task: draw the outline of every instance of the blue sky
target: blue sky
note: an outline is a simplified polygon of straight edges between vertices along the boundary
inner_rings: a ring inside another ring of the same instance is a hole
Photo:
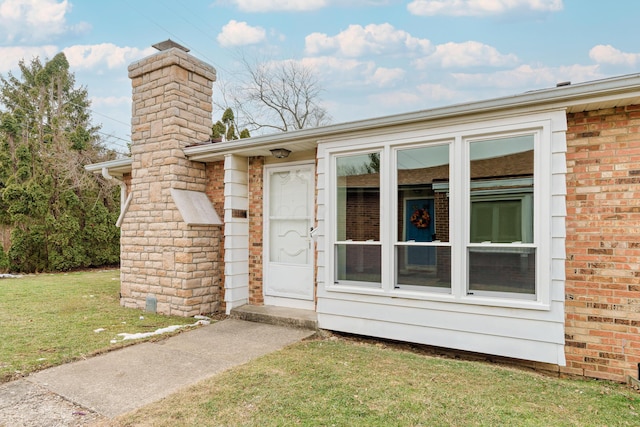
[[[548,87],[564,81],[581,82],[640,71],[640,48],[635,31],[640,21],[640,3],[636,0],[413,0],[172,0],[0,0],[0,75],[16,70],[19,59],[49,58],[64,50],[79,84],[87,87],[91,98],[94,122],[101,123],[112,147],[122,152],[129,134],[131,88],[126,65],[156,51],[150,45],[170,38],[191,49],[193,55],[217,67],[219,84],[233,83],[240,69],[237,61],[241,56],[272,61],[295,60],[315,69],[323,88],[323,102],[336,123],[510,95]],[[214,111],[214,121],[222,113]]]

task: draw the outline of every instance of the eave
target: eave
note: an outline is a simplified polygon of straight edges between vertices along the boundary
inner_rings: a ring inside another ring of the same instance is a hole
[[[98,174],[102,173],[102,170],[106,168],[111,176],[121,177],[125,174],[131,172],[132,159],[128,157],[99,163],[91,164],[85,166],[85,170],[93,173]]]

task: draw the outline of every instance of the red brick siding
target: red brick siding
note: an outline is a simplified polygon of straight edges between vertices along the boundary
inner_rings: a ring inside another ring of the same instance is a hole
[[[249,210],[248,214],[249,222],[249,303],[253,305],[264,305],[263,288],[263,190],[263,181],[264,161],[264,157],[251,157],[249,160],[249,181],[248,185],[249,201]]]
[[[448,193],[442,192],[434,192],[435,230],[436,235],[435,239],[444,242],[449,242],[449,200]]]
[[[380,195],[379,191],[369,192],[356,189],[347,192],[345,225],[346,239],[356,241],[365,241],[367,240],[380,241]]]
[[[637,376],[637,365],[640,359],[640,105],[568,114],[567,150],[567,229],[566,248],[567,252],[566,273],[566,348],[567,367],[561,370],[568,373],[619,381],[624,381],[627,375]]]
[[[205,171],[207,180],[205,191],[207,195],[213,204],[214,208],[221,219],[224,221],[224,161],[207,163]],[[226,309],[225,300],[225,277],[224,273],[225,241],[224,233],[220,233],[219,247],[218,252],[218,261],[217,265],[221,268],[217,275],[220,279],[220,293],[219,298],[220,304],[219,308],[223,313]]]

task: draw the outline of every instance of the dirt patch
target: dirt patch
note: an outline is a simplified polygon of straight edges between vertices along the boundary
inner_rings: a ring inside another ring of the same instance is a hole
[[[0,385],[0,427],[82,427],[106,420],[106,418],[94,412],[75,404],[52,392],[25,379],[22,379]]]

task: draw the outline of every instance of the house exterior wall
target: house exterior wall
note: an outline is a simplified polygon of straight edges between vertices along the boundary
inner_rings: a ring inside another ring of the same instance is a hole
[[[132,169],[130,185],[132,200],[121,224],[121,304],[128,307],[145,308],[147,300],[156,299],[158,313],[188,316],[216,311],[219,303],[218,247],[220,243],[221,231],[219,226],[190,226],[185,223],[171,195],[171,189],[204,192],[207,180],[204,164],[187,160],[182,149],[189,145],[208,140],[211,128],[212,84],[215,79],[215,69],[177,48],[172,48],[143,59],[130,65],[129,70],[133,91],[132,124]]]
[[[567,150],[567,202],[566,325],[565,329],[567,366],[564,371],[573,374],[622,381],[629,375],[636,377],[640,353],[640,104],[624,107],[568,114]]]

